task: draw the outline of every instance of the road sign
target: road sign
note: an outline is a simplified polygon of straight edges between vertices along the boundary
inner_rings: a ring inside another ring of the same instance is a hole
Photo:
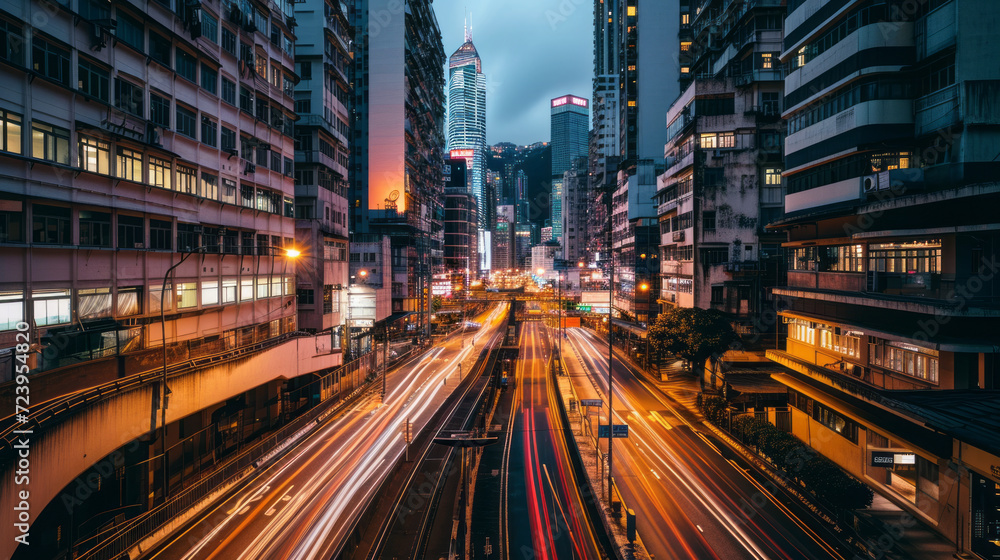
[[[601,407],[604,402],[600,399],[582,399],[579,403],[583,406],[590,406]]]
[[[606,438],[610,437],[619,438],[628,438],[628,425],[623,424],[621,425],[613,425],[613,428],[608,425],[599,425],[598,436],[600,438]]]
[[[589,305],[582,305],[578,304],[576,308],[578,311],[587,312],[591,312],[593,306]]]

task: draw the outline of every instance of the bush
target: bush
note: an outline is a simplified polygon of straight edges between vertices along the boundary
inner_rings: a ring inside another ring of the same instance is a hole
[[[744,443],[755,447],[788,476],[803,483],[818,496],[834,507],[846,509],[862,509],[871,505],[874,495],[872,489],[851,476],[837,465],[807,446],[793,435],[780,430],[769,422],[757,418],[753,415],[745,415],[733,418],[731,433],[742,438]],[[722,397],[706,397],[703,402],[703,408],[706,418],[713,423],[722,424],[727,416],[727,403]]]

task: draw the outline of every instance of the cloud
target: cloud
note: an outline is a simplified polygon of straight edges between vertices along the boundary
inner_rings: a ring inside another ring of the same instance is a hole
[[[441,28],[445,53],[449,56],[462,44],[466,11],[470,11],[475,44],[480,55],[488,81],[487,118],[487,141],[491,144],[507,141],[523,144],[549,140],[549,99],[568,93],[589,98],[592,90],[593,62],[593,2],[589,0],[515,0],[480,2],[469,0],[435,0],[432,5]]]

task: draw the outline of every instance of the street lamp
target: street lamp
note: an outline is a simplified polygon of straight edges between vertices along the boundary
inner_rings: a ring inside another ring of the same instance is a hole
[[[167,385],[167,344],[165,322],[166,288],[168,280],[173,272],[190,256],[197,253],[204,253],[208,249],[219,245],[208,245],[182,251],[180,260],[168,268],[163,278],[160,294],[160,305],[162,360],[162,365],[160,389],[160,400],[159,404],[161,412],[160,432],[163,485],[163,496],[165,501],[169,494],[168,461],[166,443],[166,412],[168,405],[168,398],[171,392]],[[302,254],[297,249],[288,248],[283,255],[289,258],[296,258]]]

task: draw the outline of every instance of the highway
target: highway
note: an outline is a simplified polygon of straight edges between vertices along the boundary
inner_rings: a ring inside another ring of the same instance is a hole
[[[524,322],[522,328],[513,407],[503,471],[501,514],[501,535],[506,543],[501,558],[576,559],[599,559],[605,557],[586,511],[584,502],[587,484],[575,478],[558,409],[557,396],[547,373],[551,350],[544,327],[539,322]]]
[[[483,324],[482,329],[448,339],[388,375],[385,403],[380,403],[378,397],[358,404],[347,413],[319,429],[284,457],[264,469],[232,496],[208,509],[146,558],[192,560],[327,559],[332,557],[372,497],[379,483],[387,474],[404,451],[404,422],[410,420],[412,433],[417,433],[458,384],[459,370],[468,373],[484,343],[503,321],[507,305],[500,305],[477,320]]]
[[[723,455],[721,444],[717,446],[683,411],[616,357],[614,368],[614,424],[629,424],[629,437],[614,439],[613,475],[627,507],[636,511],[638,536],[654,559],[712,559],[843,558],[842,554],[823,541],[831,535],[821,535],[822,529],[810,527],[810,519],[787,499],[773,495],[738,463]],[[580,359],[604,401],[600,423],[607,423],[608,344],[586,329],[568,328],[565,339],[566,361]],[[592,415],[595,432],[597,417]]]

